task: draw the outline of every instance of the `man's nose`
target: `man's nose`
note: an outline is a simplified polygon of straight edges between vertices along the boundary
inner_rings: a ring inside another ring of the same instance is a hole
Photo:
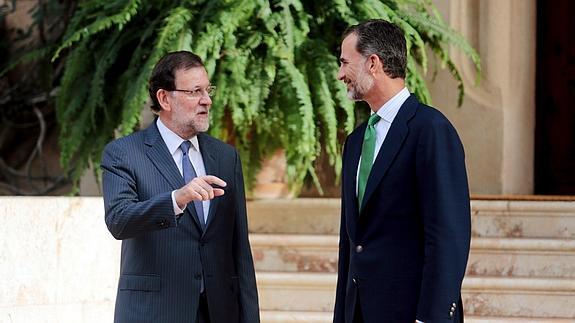
[[[200,104],[205,105],[211,106],[212,102],[211,98],[207,93],[203,95],[200,100]]]
[[[345,72],[344,74],[343,69],[340,65],[339,71],[338,69],[337,79],[341,81],[345,78]]]

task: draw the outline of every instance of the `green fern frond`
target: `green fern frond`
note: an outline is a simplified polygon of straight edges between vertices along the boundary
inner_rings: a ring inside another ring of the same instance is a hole
[[[347,88],[337,79],[340,36],[346,26],[371,18],[383,18],[396,23],[404,30],[408,47],[407,87],[426,103],[431,101],[424,77],[429,61],[440,62],[458,81],[460,103],[464,90],[460,75],[447,50],[449,45],[456,46],[472,59],[480,73],[479,57],[464,39],[444,23],[430,0],[374,0],[311,2],[299,0],[146,1],[136,0],[85,0],[80,2],[64,38],[51,57],[54,61],[66,50],[65,72],[60,81],[61,90],[56,102],[58,121],[63,126],[60,135],[63,165],[77,178],[90,163],[96,165],[105,143],[117,133],[128,134],[135,129],[148,96],[147,83],[152,68],[164,53],[176,50],[190,50],[202,57],[211,80],[218,88],[211,111],[210,133],[235,145],[241,154],[247,186],[252,188],[262,161],[280,148],[285,148],[287,160],[287,178],[292,192],[299,192],[305,180],[310,180],[322,191],[313,165],[323,149],[338,176],[341,169],[341,138],[355,127],[356,104],[347,98]],[[436,60],[429,60],[426,49],[430,47]]]
[[[417,29],[427,31],[425,32],[430,42],[434,37],[440,40],[435,44],[445,43],[449,43],[460,49],[463,53],[471,59],[475,66],[478,78],[481,73],[481,67],[480,58],[478,54],[461,35],[448,26],[439,22],[428,19],[419,15],[415,15],[408,13],[400,13],[404,18]]]
[[[325,145],[326,151],[329,157],[329,161],[331,165],[335,165],[335,160],[338,155],[339,150],[337,148],[337,118],[336,114],[335,103],[333,99],[323,69],[316,69],[311,73],[315,73],[314,82],[311,84],[314,91],[314,99],[316,100],[317,114],[322,123],[322,129],[325,139]]]
[[[74,156],[83,156],[79,158],[85,158],[85,155],[77,154],[82,148],[86,144],[85,140],[88,130],[83,127],[70,127],[62,129],[62,134],[60,138],[61,153],[60,158],[61,164],[66,168],[69,166]],[[78,117],[72,120],[66,120],[85,125],[89,124],[91,115],[90,111],[84,110],[80,110]],[[87,95],[87,88],[82,92],[77,95]],[[76,101],[81,103],[80,99],[75,99]],[[73,101],[70,104],[78,104]]]
[[[420,101],[425,104],[430,105],[432,104],[431,97],[425,81],[423,77],[417,70],[417,64],[414,58],[409,55],[407,61],[407,66],[406,85],[408,89],[417,96]]]
[[[464,84],[461,76],[454,63],[448,55],[446,50],[441,46],[436,47],[438,48],[434,48],[435,54],[441,58],[441,59],[446,65],[449,71],[457,82],[458,84],[458,106],[462,105],[465,92]]]
[[[87,47],[87,43],[83,42],[73,49],[67,58],[63,75],[60,84],[62,89],[56,99],[56,115],[60,124],[68,124],[69,120],[74,113],[81,108],[82,103],[80,101],[77,105],[71,103],[73,97],[79,100],[84,99],[76,93],[70,89],[76,89],[75,85],[79,82],[81,78],[85,77],[85,67],[91,65],[89,51]],[[65,127],[61,130],[67,130],[69,127]]]
[[[178,44],[176,41],[182,33],[188,34],[188,31],[184,29],[192,17],[192,13],[186,8],[179,7],[173,10],[164,20],[164,26],[158,35],[158,39],[154,48],[135,81],[129,85],[127,90],[122,117],[121,128],[122,135],[128,134],[132,132],[134,127],[139,121],[140,111],[147,99],[147,82],[154,65],[162,56],[171,51],[181,49],[174,47]]]
[[[341,159],[341,149],[337,139],[338,129],[337,111],[332,90],[330,87],[331,83],[336,79],[337,64],[335,64],[335,59],[332,54],[327,51],[326,44],[320,40],[310,41],[304,45],[304,49],[301,54],[301,60],[305,60],[310,62],[306,66],[308,70],[307,74],[309,78],[308,83],[313,94],[312,100],[316,110],[315,114],[318,118],[318,132],[315,137],[323,139],[324,147],[329,159],[330,165],[335,166],[336,176],[336,181],[339,177],[340,169],[338,166]],[[352,102],[346,98],[346,102]]]
[[[293,91],[294,93],[285,93],[284,98],[290,95],[295,95],[297,102],[297,110],[299,113],[292,113],[286,116],[288,134],[290,134],[290,145],[286,149],[286,156],[288,161],[287,170],[287,176],[293,180],[291,187],[292,191],[299,191],[310,166],[318,155],[317,146],[317,141],[315,137],[315,123],[313,111],[313,106],[310,97],[309,89],[303,75],[294,64],[287,60],[281,60],[279,71],[283,77],[286,87],[284,91]]]
[[[350,7],[348,5],[346,0],[334,0],[333,2],[333,6],[335,9],[340,18],[349,25],[356,25],[358,22],[358,20],[354,18],[354,14]]]
[[[141,0],[130,0],[126,5],[123,10],[116,14],[105,18],[96,20],[89,25],[77,31],[65,40],[62,45],[59,46],[52,57],[52,62],[54,62],[59,56],[62,50],[67,49],[75,43],[85,38],[89,38],[91,36],[115,25],[120,30],[136,15],[140,6]]]
[[[100,118],[103,115],[106,120],[110,120],[107,113],[105,99],[106,74],[117,58],[118,54],[124,43],[122,38],[127,38],[131,36],[118,31],[111,34],[102,45],[94,54],[94,68],[93,75],[89,84],[89,94],[84,105],[84,109],[91,111],[91,128],[96,130],[100,123],[96,120],[98,115]]]
[[[390,20],[388,13],[382,6],[382,2],[377,0],[363,0],[365,1],[360,1],[354,4],[356,11],[357,9],[358,16],[360,16],[362,20],[374,19],[378,18],[379,19]]]

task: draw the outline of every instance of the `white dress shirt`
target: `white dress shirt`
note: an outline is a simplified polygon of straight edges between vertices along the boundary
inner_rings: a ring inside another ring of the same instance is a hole
[[[198,177],[206,175],[205,167],[201,153],[197,136],[187,139],[182,138],[165,126],[159,118],[157,120],[157,126],[161,136],[167,147],[181,175],[183,176],[182,156],[182,152],[180,148],[181,143],[186,140],[190,140],[191,144],[188,155]],[[184,212],[184,210],[179,208],[174,197],[175,190],[171,192],[174,214],[178,215]],[[204,214],[204,223],[207,223],[207,219],[210,205],[210,200],[202,201],[202,203]]]
[[[371,164],[375,161],[394,119],[405,101],[410,97],[410,93],[406,87],[404,88],[383,105],[376,113],[382,118],[375,124],[376,136],[374,155],[374,159]],[[356,196],[358,193],[358,184],[359,170],[361,163],[361,156],[360,159],[356,175]]]

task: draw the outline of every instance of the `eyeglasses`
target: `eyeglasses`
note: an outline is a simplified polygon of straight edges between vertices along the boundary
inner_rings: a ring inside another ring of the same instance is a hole
[[[178,92],[182,92],[193,98],[200,98],[205,94],[206,94],[210,97],[214,96],[216,90],[216,86],[209,86],[205,88],[200,88],[192,90],[178,89],[170,90],[173,91]]]

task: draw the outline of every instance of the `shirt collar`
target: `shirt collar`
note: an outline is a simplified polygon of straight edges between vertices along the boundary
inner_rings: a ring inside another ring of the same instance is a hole
[[[160,118],[158,118],[156,123],[161,136],[165,143],[172,157],[185,139],[182,138],[164,125]],[[197,151],[199,151],[199,144],[197,136],[193,136],[193,137],[189,139],[193,148]]]
[[[384,120],[389,123],[392,123],[399,110],[405,101],[409,98],[410,94],[407,88],[405,86],[404,88],[383,105],[376,113]]]

